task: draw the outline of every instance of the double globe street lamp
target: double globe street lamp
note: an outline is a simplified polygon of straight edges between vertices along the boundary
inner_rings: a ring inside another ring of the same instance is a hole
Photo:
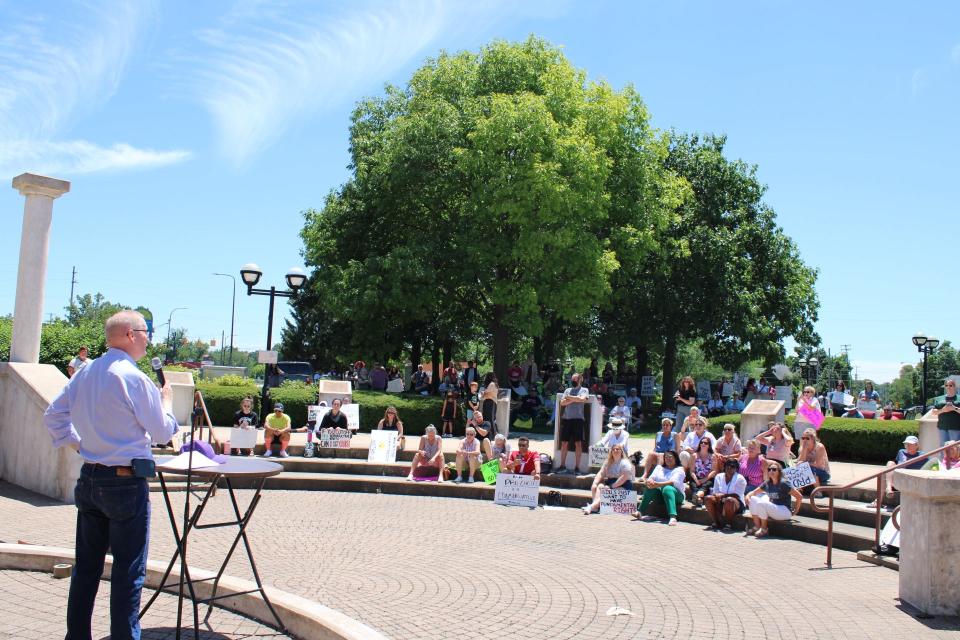
[[[240,276],[247,289],[247,295],[260,295],[269,296],[269,303],[267,341],[266,351],[270,351],[272,347],[272,333],[275,302],[275,298],[293,298],[306,282],[307,276],[303,270],[297,267],[289,269],[285,277],[289,290],[278,290],[273,285],[268,289],[264,288],[260,289],[255,288],[262,276],[259,266],[254,263],[249,263],[240,268]],[[265,367],[264,380],[261,395],[261,419],[265,420],[267,413],[266,401],[269,378],[269,367]]]
[[[927,336],[924,332],[919,332],[912,337],[912,343],[917,347],[918,351],[923,357],[922,361],[921,398],[922,411],[921,416],[926,414],[927,407],[926,405],[927,393],[926,389],[927,371],[927,361],[928,355],[934,351],[939,346],[940,342],[938,338],[931,336]]]
[[[801,374],[808,385],[815,384],[818,378],[818,371],[817,369],[819,362],[817,358],[812,355],[809,359],[801,357],[798,361],[798,364],[801,370]],[[813,371],[813,383],[811,383],[811,371]]]

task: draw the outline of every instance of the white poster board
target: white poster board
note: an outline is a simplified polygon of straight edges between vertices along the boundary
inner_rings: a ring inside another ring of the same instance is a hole
[[[605,463],[610,451],[610,447],[598,445],[594,445],[590,447],[590,467],[600,467]]]
[[[368,462],[391,463],[396,461],[396,450],[398,433],[394,431],[389,431],[377,430],[370,433],[370,447],[368,453]]]
[[[654,381],[654,376],[641,376],[641,386],[640,395],[646,397],[655,396]]]
[[[775,400],[783,401],[785,404],[785,408],[789,409],[793,407],[793,390],[792,386],[777,386]]]
[[[244,428],[232,427],[230,433],[229,441],[231,448],[235,449],[239,448],[246,449],[251,449],[255,447],[257,442],[257,428]]]
[[[723,398],[727,398],[731,397],[734,391],[734,383],[725,382],[722,386],[721,395]]]
[[[637,491],[621,488],[605,488],[600,489],[600,514],[612,514],[629,515],[635,512],[637,507]]]
[[[267,351],[265,350],[259,350],[258,353],[258,363],[265,364],[271,364],[275,365],[278,361],[278,352],[274,350]]]
[[[340,411],[346,416],[347,420],[348,429],[355,431],[359,430],[359,404],[343,404]],[[327,412],[331,411],[331,407],[316,405],[309,405],[307,409],[307,422],[314,421],[318,428],[320,423]]]
[[[513,506],[534,507],[538,505],[540,481],[532,476],[515,474],[500,473],[497,475],[494,502],[497,504]]]
[[[697,400],[708,400],[712,398],[711,384],[709,380],[701,380],[697,382],[696,390],[697,392]]]
[[[804,462],[793,467],[786,468],[783,473],[784,480],[797,490],[807,486],[816,484],[816,477],[813,473],[808,462]]]

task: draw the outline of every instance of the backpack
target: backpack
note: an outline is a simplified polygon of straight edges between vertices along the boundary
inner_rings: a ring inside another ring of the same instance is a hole
[[[553,466],[553,462],[551,457],[548,454],[542,453],[540,455],[540,460],[541,474],[548,474],[552,472]]]

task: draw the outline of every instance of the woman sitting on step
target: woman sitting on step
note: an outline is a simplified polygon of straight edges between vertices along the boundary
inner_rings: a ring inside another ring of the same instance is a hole
[[[798,463],[808,462],[814,475],[816,476],[817,480],[815,487],[829,483],[830,477],[830,472],[829,461],[826,448],[818,439],[816,430],[812,428],[807,428],[803,433],[801,439],[800,449],[797,457]]]
[[[783,469],[775,461],[767,462],[767,479],[764,484],[750,492],[746,497],[748,507],[753,520],[753,526],[747,531],[748,535],[754,534],[758,539],[768,535],[768,519],[785,521],[796,515],[801,507],[803,497],[801,493],[782,478]]]
[[[410,471],[407,477],[407,481],[420,480],[435,480],[439,483],[443,481],[444,456],[442,449],[442,439],[437,436],[437,428],[431,424],[425,428],[425,433],[421,438],[412,462]]]
[[[385,412],[384,418],[380,420],[377,426],[377,430],[388,430],[397,432],[397,436],[396,447],[398,452],[403,450],[405,442],[403,427],[403,423],[399,419],[397,409],[393,406],[388,406]]]
[[[605,462],[597,474],[591,488],[592,496],[592,503],[582,508],[584,515],[598,512],[600,508],[601,492],[603,487],[631,489],[635,474],[634,464],[626,457],[623,445],[614,443]]]
[[[656,519],[652,516],[644,514],[650,502],[656,499],[664,503],[669,518],[668,525],[675,526],[677,522],[677,513],[684,500],[685,479],[686,471],[680,464],[679,455],[674,451],[668,451],[663,454],[663,464],[657,466],[647,479],[645,483],[646,486],[639,509],[632,515],[636,519],[642,519],[647,522]]]

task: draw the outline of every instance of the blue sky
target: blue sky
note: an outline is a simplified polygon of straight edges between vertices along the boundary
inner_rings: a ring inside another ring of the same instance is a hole
[[[55,203],[44,311],[59,315],[69,299],[71,267],[77,266],[78,292],[102,292],[108,299],[151,308],[161,325],[175,306],[174,323],[195,338],[214,339],[229,331],[231,283],[212,272],[235,273],[248,260],[261,264],[265,284],[282,284],[286,268],[300,264],[301,210],[321,206],[324,195],[348,178],[347,129],[353,103],[391,83],[403,84],[413,70],[440,50],[475,49],[494,38],[519,40],[534,32],[561,46],[574,64],[618,87],[632,82],[644,97],[657,127],[726,133],[729,154],[758,165],[769,203],[809,264],[819,268],[820,335],[834,353],[847,343],[861,375],[886,380],[918,356],[909,338],[918,329],[955,341],[949,321],[960,309],[955,297],[938,294],[938,285],[952,283],[956,260],[950,237],[960,214],[960,6],[955,3],[835,2],[451,2],[411,1],[335,3],[297,2],[34,2],[0,1],[0,180],[29,171],[71,180],[73,190]],[[7,219],[0,241],[0,313],[13,313],[22,198],[12,188],[0,188],[0,210]],[[236,345],[261,349],[266,337],[266,299],[242,295],[237,296]]]

